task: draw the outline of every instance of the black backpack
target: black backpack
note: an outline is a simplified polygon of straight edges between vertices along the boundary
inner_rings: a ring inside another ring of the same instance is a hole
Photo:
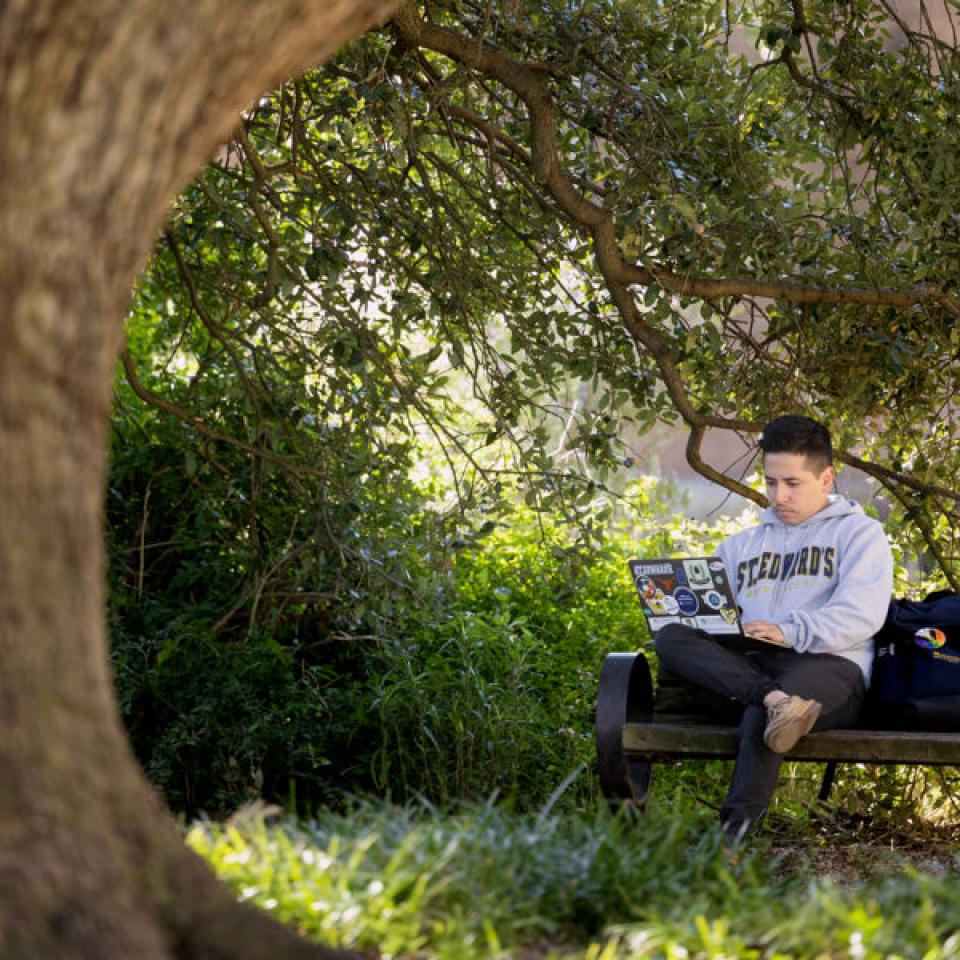
[[[892,600],[883,628],[875,637],[875,657],[871,686],[865,709],[865,719],[872,728],[938,730],[945,731],[960,730],[960,594],[940,590],[922,601]]]

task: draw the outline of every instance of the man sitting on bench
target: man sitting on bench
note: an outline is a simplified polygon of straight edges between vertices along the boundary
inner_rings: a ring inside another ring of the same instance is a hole
[[[835,475],[830,434],[824,426],[804,416],[781,416],[765,426],[760,442],[769,508],[761,515],[759,524],[727,539],[717,551],[730,573],[745,632],[759,639],[727,645],[723,639],[681,624],[669,624],[656,634],[656,651],[663,667],[687,681],[740,703],[745,707],[738,731],[738,750],[730,789],[720,814],[725,833],[737,842],[760,820],[772,797],[783,757],[810,730],[852,726],[857,719],[871,674],[874,635],[883,624],[892,593],[892,555],[883,528],[851,500],[832,494]]]

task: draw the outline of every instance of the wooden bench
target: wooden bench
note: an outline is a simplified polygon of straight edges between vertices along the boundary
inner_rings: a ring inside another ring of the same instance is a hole
[[[648,659],[641,653],[612,653],[606,658],[601,672],[596,711],[596,741],[601,789],[611,805],[629,804],[641,808],[647,799],[653,763],[695,759],[734,759],[736,751],[736,727],[708,721],[688,712],[676,712],[683,707],[683,697],[670,699],[667,688],[657,691],[656,699]],[[859,728],[814,732],[801,739],[787,756],[790,760],[827,763],[819,796],[823,802],[829,797],[838,763],[849,762],[877,764],[960,765],[960,733],[900,731]],[[690,703],[687,687],[686,704]]]

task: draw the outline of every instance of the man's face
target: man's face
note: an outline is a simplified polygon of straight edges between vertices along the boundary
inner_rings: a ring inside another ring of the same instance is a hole
[[[767,495],[771,505],[781,520],[787,525],[797,525],[822,509],[828,504],[828,496],[832,489],[835,476],[834,468],[828,465],[818,474],[812,469],[806,456],[802,454],[784,453],[769,453],[764,456],[764,469]]]

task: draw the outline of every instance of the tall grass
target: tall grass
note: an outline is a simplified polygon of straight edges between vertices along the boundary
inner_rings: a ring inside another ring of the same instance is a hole
[[[764,846],[733,856],[726,850],[711,820],[696,808],[654,808],[642,819],[544,810],[538,815],[511,814],[490,805],[445,814],[424,806],[397,808],[366,801],[345,814],[326,813],[311,822],[282,821],[270,827],[257,817],[222,826],[207,824],[192,827],[187,840],[242,897],[260,905],[308,936],[342,946],[380,949],[386,957],[414,957],[424,960],[560,957],[571,960],[626,960],[630,958],[825,958],[921,958],[932,960],[960,956],[960,884],[954,870],[941,877],[925,876],[905,866],[856,886],[833,886],[802,867],[789,869]]]
[[[605,655],[616,650],[635,650],[649,637],[626,562],[634,555],[656,555],[678,549],[709,552],[730,524],[707,527],[663,515],[661,503],[649,525],[607,530],[603,543],[584,547],[565,526],[519,509],[508,526],[494,530],[477,549],[461,551],[452,569],[453,589],[443,616],[415,624],[371,654],[371,687],[363,691],[374,726],[370,767],[376,788],[399,798],[423,795],[440,804],[486,797],[493,791],[526,809],[537,809],[573,768],[594,762],[593,715],[599,674]],[[596,802],[593,778],[578,779],[570,795],[584,805]],[[635,492],[650,499],[656,493],[653,484]]]

